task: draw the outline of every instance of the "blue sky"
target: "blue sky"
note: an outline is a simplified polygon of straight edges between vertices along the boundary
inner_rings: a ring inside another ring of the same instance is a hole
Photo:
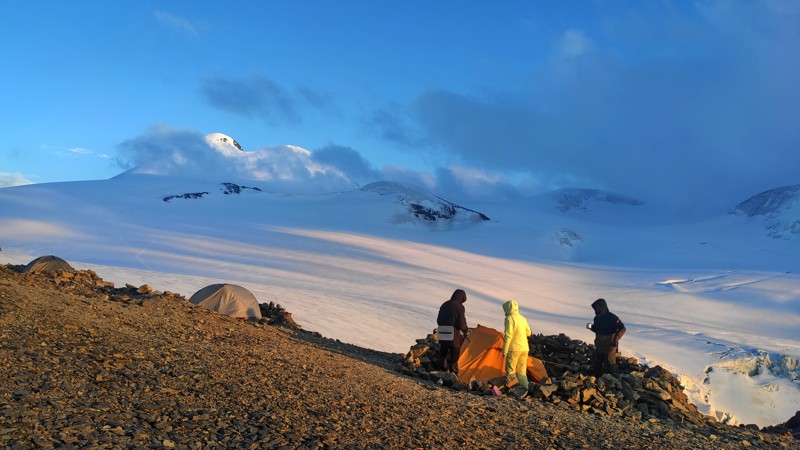
[[[208,1],[66,2],[0,0],[2,70],[0,74],[0,185],[109,178],[139,163],[151,152],[136,151],[176,137],[222,132],[236,138],[247,151],[284,143],[303,147],[363,183],[378,178],[415,182],[459,201],[533,194],[564,186],[607,189],[650,201],[669,202],[678,207],[727,208],[763,190],[800,183],[800,4],[792,1],[655,1],[454,2],[212,2]]]

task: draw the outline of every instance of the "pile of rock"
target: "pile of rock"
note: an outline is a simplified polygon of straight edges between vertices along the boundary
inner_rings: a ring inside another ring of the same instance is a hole
[[[670,422],[702,424],[714,419],[698,412],[696,407],[689,402],[680,383],[671,373],[659,366],[650,368],[642,365],[634,358],[620,358],[614,372],[597,378],[591,374],[591,363],[594,352],[594,346],[578,340],[574,340],[563,334],[551,336],[535,335],[529,338],[530,354],[542,360],[549,375],[538,382],[531,382],[527,392],[521,392],[519,387],[506,384],[505,376],[483,382],[472,380],[453,380],[452,376],[437,371],[436,362],[439,357],[439,346],[435,332],[424,339],[418,339],[401,362],[398,371],[408,375],[431,380],[462,390],[467,390],[482,395],[494,395],[507,394],[530,401],[536,399],[562,407],[607,416],[615,416],[643,420],[655,420],[662,419]]]
[[[430,379],[429,373],[437,370],[436,364],[439,359],[440,352],[440,348],[438,340],[438,334],[435,330],[434,333],[428,335],[423,339],[417,339],[416,342],[405,355],[400,364],[398,371],[407,375],[411,375],[415,374],[421,378],[426,379]]]
[[[762,431],[777,434],[787,434],[791,435],[795,439],[800,440],[800,410],[798,410],[793,417],[786,422],[782,424],[771,426],[766,427],[762,429]]]
[[[566,403],[565,407],[601,415],[620,416],[644,420],[661,418],[672,422],[701,424],[714,419],[698,412],[696,407],[690,403],[677,379],[668,371],[659,366],[649,368],[638,364],[633,357],[620,363],[620,369],[611,374],[605,374],[598,378],[579,372],[564,371],[560,376],[549,377],[531,385],[530,391],[532,396],[557,405]]]
[[[636,358],[620,357],[613,373],[605,374],[599,378],[592,376],[591,364],[595,350],[593,345],[561,335],[555,336],[534,335],[530,337],[531,354],[543,360],[550,376],[531,386],[531,395],[555,404],[566,402],[569,407],[601,415],[620,416],[642,419],[660,418],[675,422],[700,424],[714,419],[699,413],[694,405],[689,402],[682,385],[671,373],[660,366],[648,367],[640,364]]]
[[[296,330],[301,330],[301,326],[294,321],[291,314],[279,304],[272,302],[266,303],[260,303],[259,306],[262,317],[262,321],[267,324],[287,327]]]

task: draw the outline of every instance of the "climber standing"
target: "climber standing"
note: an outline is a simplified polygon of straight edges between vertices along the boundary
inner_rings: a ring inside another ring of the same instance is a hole
[[[504,343],[502,352],[506,360],[505,368],[508,382],[515,378],[519,384],[528,389],[527,368],[527,363],[529,350],[528,337],[532,334],[528,322],[519,312],[519,308],[518,303],[514,300],[509,300],[502,305],[505,315]]]
[[[440,308],[437,319],[438,331],[438,338],[440,346],[440,353],[439,368],[444,371],[449,371],[457,376],[459,370],[458,363],[462,344],[467,335],[468,331],[465,316],[465,309],[463,305],[467,299],[465,291],[461,289],[456,289],[449,300],[443,303]]]
[[[601,298],[595,301],[591,305],[595,313],[593,323],[587,323],[587,328],[595,333],[595,353],[593,361],[594,376],[598,377],[613,370],[616,365],[619,339],[625,334],[626,330],[625,326],[616,315],[610,312],[605,300]]]

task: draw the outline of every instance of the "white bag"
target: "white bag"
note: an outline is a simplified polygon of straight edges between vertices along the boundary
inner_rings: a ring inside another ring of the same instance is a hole
[[[454,341],[454,334],[455,330],[453,326],[438,326],[438,341]]]

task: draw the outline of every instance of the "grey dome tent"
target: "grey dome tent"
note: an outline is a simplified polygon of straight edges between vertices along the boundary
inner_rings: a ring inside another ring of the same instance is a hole
[[[205,307],[209,309],[232,317],[260,319],[262,317],[257,299],[250,291],[240,286],[231,284],[213,284],[199,290],[189,299],[191,303]]]
[[[74,271],[75,269],[63,259],[52,255],[48,255],[37,258],[27,264],[23,270],[23,272],[39,273],[50,273],[60,271]]]

